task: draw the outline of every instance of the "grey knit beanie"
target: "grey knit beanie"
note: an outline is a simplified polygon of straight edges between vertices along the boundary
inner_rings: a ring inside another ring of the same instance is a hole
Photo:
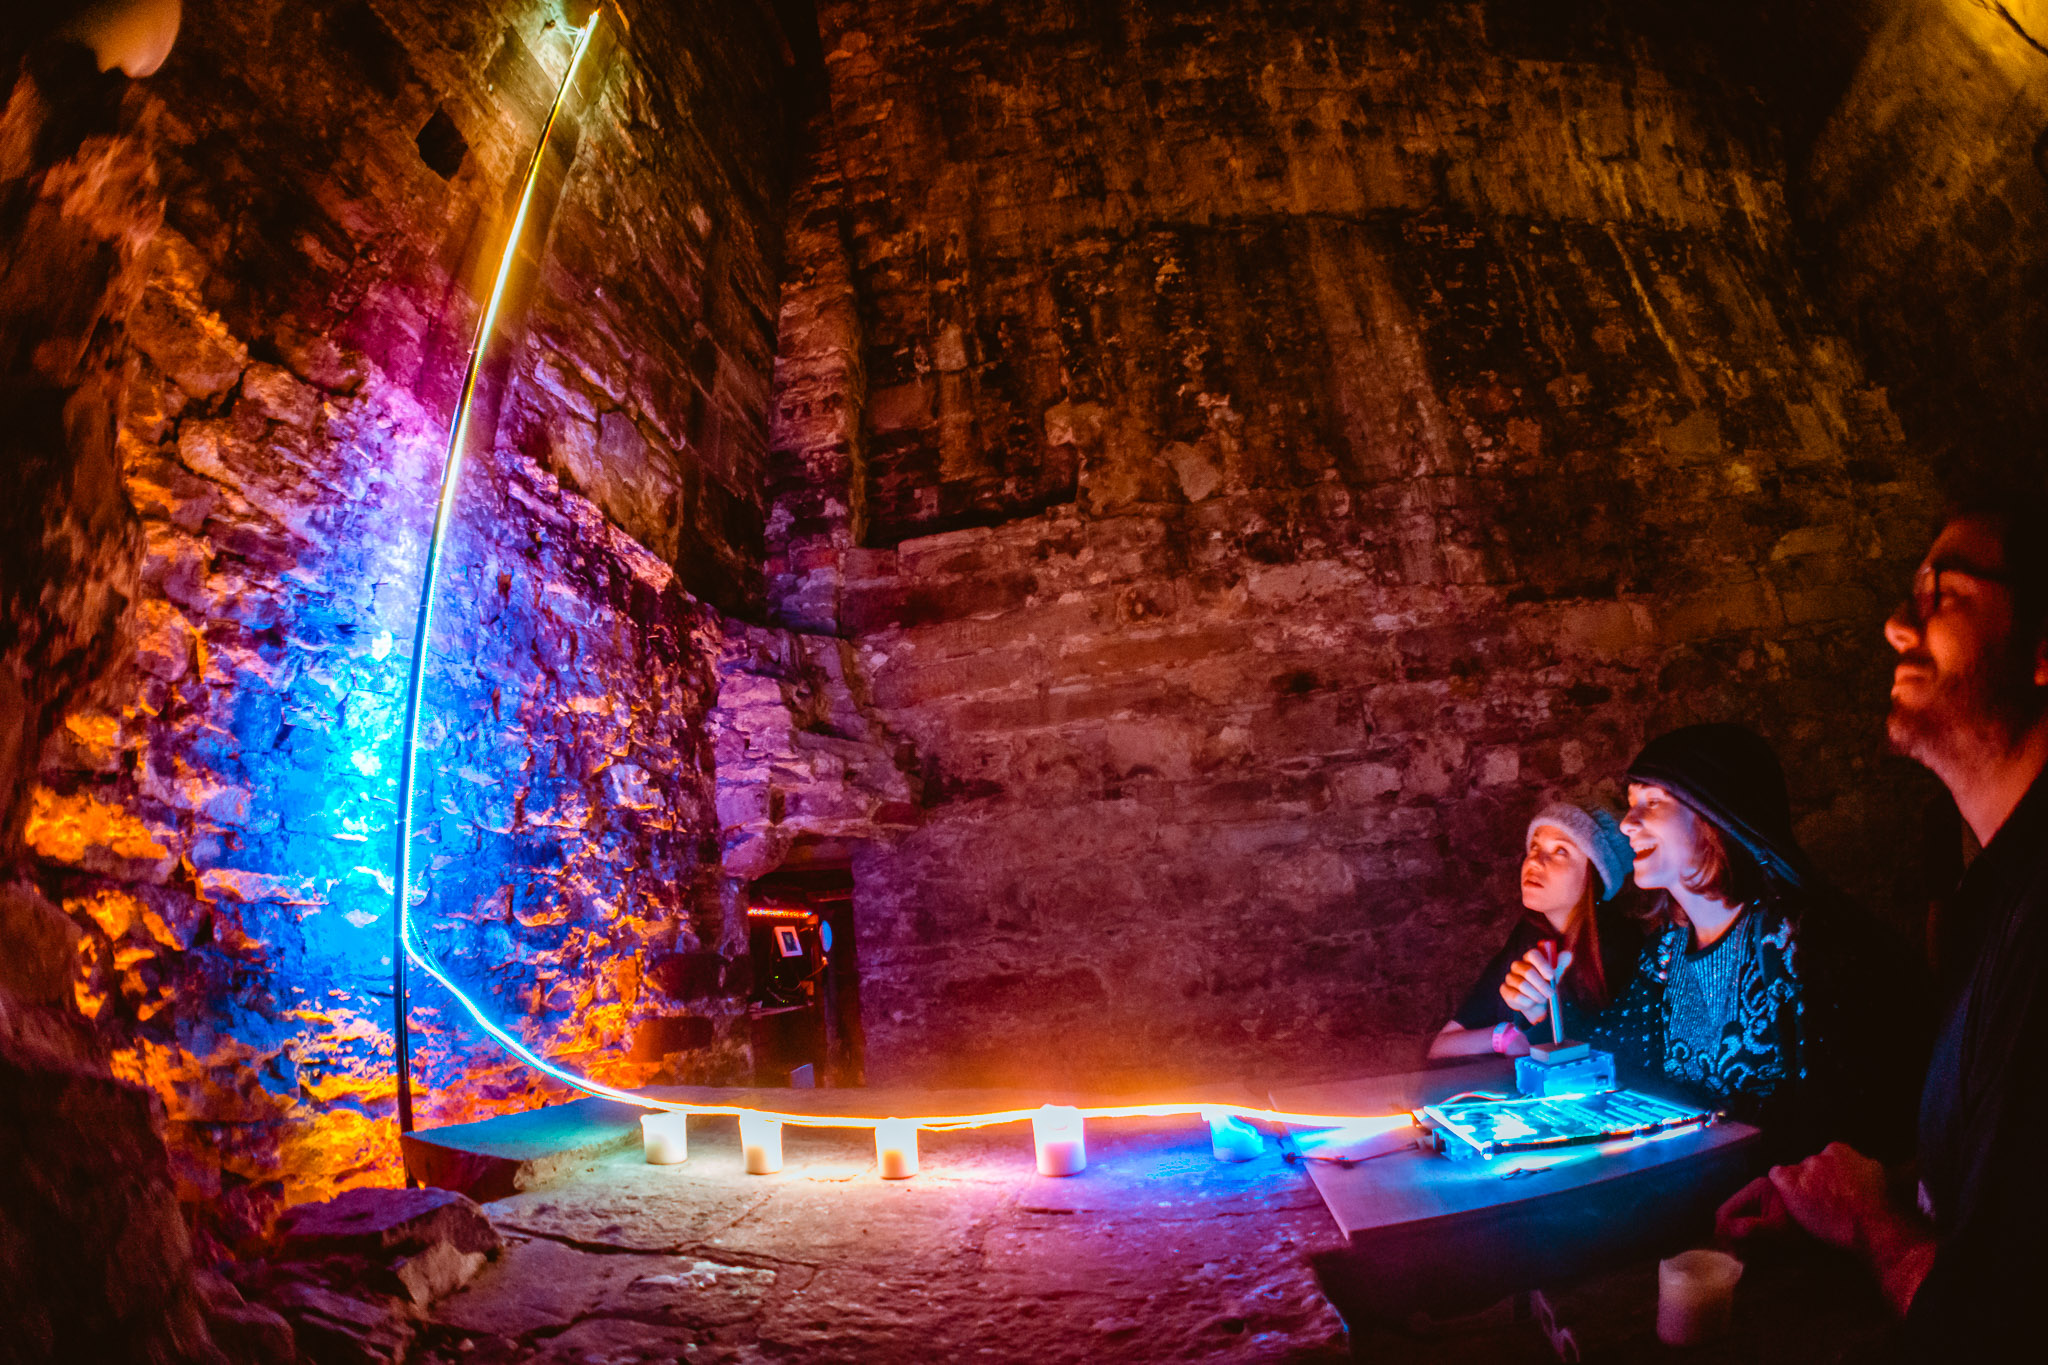
[[[1590,810],[1571,804],[1559,802],[1545,806],[1530,822],[1524,844],[1539,826],[1551,826],[1561,831],[1587,856],[1601,882],[1600,901],[1611,900],[1618,892],[1632,871],[1633,850],[1614,817],[1604,810]]]

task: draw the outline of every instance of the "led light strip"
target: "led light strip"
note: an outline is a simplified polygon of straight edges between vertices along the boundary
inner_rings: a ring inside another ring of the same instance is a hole
[[[598,23],[601,11],[594,13],[577,37],[573,53],[530,160],[523,188],[488,299],[477,324],[445,456],[434,524],[427,552],[409,672],[402,738],[394,909],[393,993],[400,1132],[413,1131],[406,970],[408,957],[457,995],[486,1029],[509,1044],[513,1040],[484,1021],[476,1006],[412,943],[409,900],[418,729],[434,597],[444,537],[451,522],[483,356],[497,318],[529,211],[550,137]],[[538,1065],[538,1060],[513,1042],[514,1050]]]
[[[791,1113],[734,1105],[712,1105],[662,1100],[594,1081],[546,1060],[497,1023],[413,939],[409,900],[418,728],[434,596],[445,535],[451,523],[482,359],[496,322],[551,134],[597,26],[597,13],[582,30],[530,162],[523,189],[487,303],[477,325],[445,456],[435,520],[427,554],[404,712],[394,907],[393,988],[400,1130],[413,1131],[406,967],[408,960],[451,993],[484,1032],[527,1066],[587,1094],[658,1111],[770,1118],[792,1126],[819,1128],[874,1128],[895,1118]],[[1360,1116],[1298,1114],[1230,1104],[1185,1102],[1148,1105],[1080,1107],[1081,1118],[1231,1116],[1302,1127],[1384,1130],[1409,1122],[1410,1115]],[[959,1131],[1029,1121],[1041,1111],[1032,1108],[909,1119],[922,1131]]]

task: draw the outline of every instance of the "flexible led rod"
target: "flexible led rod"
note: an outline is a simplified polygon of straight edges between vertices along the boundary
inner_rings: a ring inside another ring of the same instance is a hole
[[[393,994],[400,1132],[413,1131],[408,1020],[407,962],[409,957],[459,997],[482,1023],[481,1013],[427,956],[413,949],[410,921],[410,883],[418,728],[435,590],[445,534],[451,522],[482,360],[500,309],[550,138],[602,11],[594,12],[580,34],[528,166],[524,184],[488,299],[478,319],[445,455],[435,517],[424,569],[403,720],[394,909]]]
[[[596,27],[599,13],[582,30],[527,169],[524,186],[487,303],[478,321],[446,451],[434,523],[426,559],[404,710],[394,908],[393,989],[400,1131],[413,1131],[406,969],[409,961],[451,993],[484,1032],[527,1066],[582,1092],[652,1110],[697,1114],[766,1117],[794,1126],[821,1128],[875,1128],[887,1118],[789,1113],[735,1105],[713,1105],[663,1100],[597,1082],[546,1060],[489,1017],[413,937],[410,911],[411,863],[418,730],[433,603],[445,535],[451,524],[482,360],[498,316],[516,252],[534,196],[543,155]],[[1185,1102],[1147,1105],[1081,1107],[1082,1118],[1230,1116],[1311,1128],[1389,1129],[1408,1122],[1410,1115],[1354,1116],[1298,1114],[1231,1104]],[[1040,1112],[1034,1108],[914,1119],[920,1130],[957,1131],[1028,1121]]]

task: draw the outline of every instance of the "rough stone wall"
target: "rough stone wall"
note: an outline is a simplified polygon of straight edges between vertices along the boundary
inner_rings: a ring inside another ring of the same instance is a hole
[[[111,422],[120,400],[120,351],[99,324],[133,303],[131,265],[161,218],[148,158],[136,144],[107,136],[129,111],[123,82],[100,77],[82,54],[0,47],[9,68],[0,135],[0,351],[0,713],[0,1170],[0,1309],[9,1360],[207,1360],[215,1357],[191,1280],[192,1250],[175,1198],[155,1098],[113,1078],[107,1049],[72,1000],[81,930],[21,872],[22,811],[43,739],[120,652],[127,608],[136,591],[139,528],[121,489]]]
[[[1544,794],[1615,798],[1620,767],[1647,732],[1694,718],[1750,719],[1785,751],[1803,832],[1826,867],[1904,922],[1919,908],[1893,856],[1919,806],[1880,757],[1881,619],[1922,536],[1923,486],[1883,395],[1811,304],[1789,250],[1783,173],[1711,75],[1667,65],[1606,6],[1571,6],[1572,23],[1539,23],[1527,5],[1290,4],[1011,6],[903,1],[820,6],[831,99],[829,147],[812,171],[819,206],[793,227],[785,312],[828,321],[787,333],[777,457],[838,484],[833,500],[791,507],[778,585],[791,620],[833,619],[853,641],[883,722],[920,751],[927,821],[902,839],[867,844],[855,865],[872,1080],[1124,1082],[1351,1067],[1397,1054],[1440,1021],[1514,915],[1512,866],[1525,820]]]
[[[846,235],[845,202],[831,126],[822,116],[807,131],[807,153],[792,193],[785,233],[785,264],[773,375],[769,473],[770,514],[766,527],[764,577],[771,609],[779,623],[803,631],[835,633],[840,629],[842,559],[866,534],[867,444],[863,407],[867,392],[861,312]]]
[[[709,721],[715,756],[722,874],[736,883],[757,879],[781,865],[798,841],[844,841],[894,837],[921,820],[916,752],[880,725],[849,642],[832,636],[728,625],[718,661],[718,699]]]
[[[1889,383],[1906,429],[1957,467],[2005,466],[2022,457],[2048,461],[2048,190],[2048,4],[2027,0],[1990,4],[1912,0],[1884,7],[1881,24],[1861,51],[1853,79],[1823,127],[1806,170],[1804,206],[1822,284],[1852,323],[1875,373]]]
[[[123,293],[72,329],[105,352],[103,485],[119,516],[87,539],[119,576],[124,517],[131,601],[110,608],[132,645],[94,696],[57,684],[38,702],[64,712],[15,815],[29,856],[16,870],[71,926],[76,1001],[116,1071],[162,1099],[180,1191],[227,1240],[252,1235],[280,1204],[396,1173],[390,1031],[391,865],[400,709],[435,480],[468,339],[569,44],[552,2],[459,7],[426,0],[239,5],[196,2],[164,71],[129,90],[102,131],[101,160],[134,159],[140,223],[116,260]],[[689,20],[658,4],[612,12],[546,165],[444,568],[422,735],[417,914],[427,944],[485,1008],[543,1052],[614,1083],[745,1075],[743,909],[720,874],[710,713],[727,624],[706,602],[742,609],[759,598],[761,463],[780,222],[783,50],[768,8]],[[508,1061],[417,971],[413,1013],[421,1122],[451,1121],[562,1094]],[[467,147],[433,167],[416,137],[440,119]],[[89,600],[47,613],[73,634],[105,633]],[[89,208],[120,187],[81,183],[73,197]]]

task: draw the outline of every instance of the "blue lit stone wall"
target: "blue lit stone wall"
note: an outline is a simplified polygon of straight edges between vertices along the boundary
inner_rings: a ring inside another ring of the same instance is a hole
[[[194,1185],[212,1191],[211,1151],[231,1177],[284,1172],[320,1180],[389,1161],[392,824],[405,666],[444,426],[371,361],[350,361],[347,394],[306,383],[287,366],[246,364],[221,333],[218,395],[192,395],[159,373],[191,365],[212,318],[194,306],[190,258],[166,237],[150,292],[156,320],[137,331],[139,396],[122,433],[124,474],[147,536],[133,658],[106,688],[115,705],[74,709],[50,747],[25,830],[52,893],[93,930],[83,939],[79,1001],[116,1040],[116,1070],[164,1095]],[[480,1002],[547,1052],[613,1080],[649,1080],[664,1059],[630,1060],[634,1027],[650,1010],[641,966],[649,954],[697,947],[690,911],[704,903],[709,812],[707,614],[675,586],[673,573],[540,467],[506,452],[472,462],[430,666],[418,840],[424,939]],[[422,981],[415,1011],[427,1122],[543,1097],[531,1077],[481,1040],[439,988]],[[317,375],[320,363],[297,351],[285,358]]]
[[[40,191],[57,213],[73,211],[100,162],[142,163],[121,235],[122,265],[97,334],[112,367],[120,490],[141,525],[123,659],[62,714],[20,811],[26,878],[77,930],[74,997],[116,1070],[162,1099],[180,1194],[223,1239],[251,1236],[279,1205],[396,1174],[390,995],[393,832],[403,689],[434,490],[465,347],[525,163],[570,49],[553,0],[453,8],[419,0],[233,6],[197,0],[165,71],[119,96],[112,124]],[[746,1073],[744,918],[721,871],[710,724],[731,611],[758,597],[759,481],[776,275],[783,47],[766,8],[685,27],[658,5],[600,42],[551,157],[445,562],[423,728],[417,857],[423,939],[484,1008],[547,1055],[610,1082],[737,1079]],[[559,1097],[472,1028],[448,993],[416,973],[412,1012],[421,1123],[449,1122]],[[468,144],[451,175],[426,163],[414,135],[440,111]]]

